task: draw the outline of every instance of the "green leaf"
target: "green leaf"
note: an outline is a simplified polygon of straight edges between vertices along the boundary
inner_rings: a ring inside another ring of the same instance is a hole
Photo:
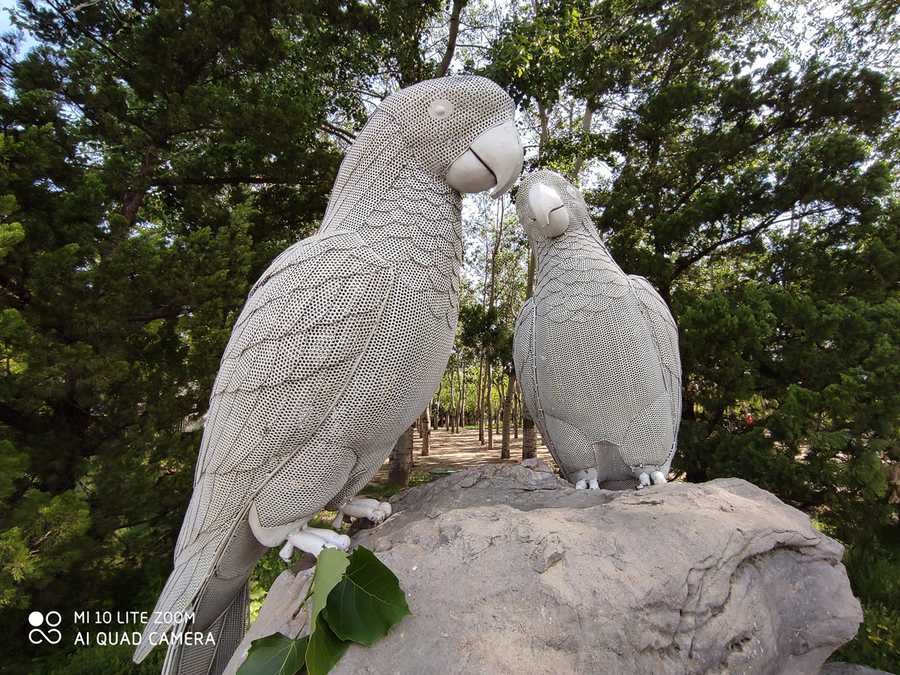
[[[336,635],[343,640],[352,640],[369,646],[388,633],[391,627],[411,613],[396,576],[367,549],[359,547],[350,555],[348,568],[343,579],[331,592],[322,615]]]
[[[314,590],[312,611],[310,619],[311,630],[310,635],[314,634],[318,623],[316,620],[319,614],[325,606],[329,595],[332,590],[340,581],[349,563],[349,557],[347,553],[336,549],[323,549],[319,555],[317,561],[314,580]]]
[[[305,636],[297,640],[293,640],[279,633],[275,634],[252,642],[248,655],[237,671],[237,675],[296,675],[302,668],[306,657],[309,637]]]
[[[323,616],[319,616],[315,625],[315,631],[309,636],[309,643],[306,655],[306,665],[309,675],[326,675],[341,658],[350,646],[350,641],[342,640],[336,636]]]

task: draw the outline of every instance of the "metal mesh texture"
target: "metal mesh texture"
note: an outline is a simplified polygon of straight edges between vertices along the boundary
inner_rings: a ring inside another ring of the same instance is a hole
[[[667,474],[672,460],[681,410],[681,374],[677,328],[665,303],[644,278],[626,275],[614,261],[596,232],[581,193],[561,176],[545,170],[529,174],[520,185],[517,200],[517,215],[531,242],[536,260],[535,294],[521,308],[515,329],[514,362],[525,402],[563,474],[596,468],[601,487],[616,489],[635,486],[638,473],[658,469]],[[570,217],[567,231],[550,239],[539,230],[528,206],[529,190],[539,182],[555,189]]]
[[[264,550],[248,532],[247,513],[253,502],[264,528],[302,523],[323,508],[337,508],[370,480],[401,434],[427,405],[445,369],[454,340],[458,310],[459,270],[462,259],[460,197],[441,174],[485,130],[513,119],[514,103],[496,84],[479,77],[447,77],[414,85],[387,98],[369,120],[342,163],[320,231],[282,252],[252,289],[227,345],[213,389],[196,471],[194,491],[176,547],[175,568],[158,600],[156,611],[196,610],[204,624],[225,608]],[[435,99],[448,100],[452,115],[435,120],[428,110]],[[149,652],[148,632],[165,630],[168,626],[149,624],[134,658],[139,661]]]
[[[212,635],[212,640],[204,638],[199,644],[187,644],[172,648],[174,654],[170,664],[163,668],[163,674],[174,673],[181,675],[222,675],[233,653],[239,645],[246,631],[249,620],[249,588],[246,582],[227,608],[209,628],[203,632]],[[187,627],[185,632],[193,632],[199,630],[195,624]]]

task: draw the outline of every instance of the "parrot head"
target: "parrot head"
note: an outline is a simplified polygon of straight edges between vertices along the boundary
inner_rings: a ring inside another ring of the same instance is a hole
[[[476,192],[492,190],[491,196],[496,198],[510,189],[521,171],[523,163],[523,148],[514,123],[515,105],[507,93],[491,80],[475,76],[452,76],[423,81],[392,94],[380,106],[380,111],[390,116],[400,128],[407,148],[421,169],[444,178],[458,192]]]
[[[542,170],[528,174],[521,183],[516,200],[516,209],[519,220],[530,239],[547,238],[555,238],[567,231],[578,227],[591,219],[581,191],[556,172]]]

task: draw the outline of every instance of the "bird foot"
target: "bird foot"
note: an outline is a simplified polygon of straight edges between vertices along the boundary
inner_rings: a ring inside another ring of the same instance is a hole
[[[645,470],[641,472],[638,477],[639,483],[635,489],[639,489],[650,486],[652,480],[652,484],[659,485],[666,484],[667,480],[664,474],[658,470],[654,470],[648,474]]]
[[[592,468],[570,473],[568,479],[575,484],[575,488],[579,490],[588,489],[599,489],[598,476],[598,472],[596,468]]]
[[[345,551],[350,547],[350,538],[345,535],[337,534],[329,530],[309,527],[304,525],[301,529],[289,534],[284,545],[279,554],[284,561],[290,562],[295,549],[312,554],[316,558],[325,547]]]
[[[346,517],[365,518],[372,521],[377,525],[391,515],[392,511],[391,505],[387,502],[379,502],[378,500],[367,498],[352,498],[338,509],[338,513],[332,525],[334,529],[338,530],[343,524]]]

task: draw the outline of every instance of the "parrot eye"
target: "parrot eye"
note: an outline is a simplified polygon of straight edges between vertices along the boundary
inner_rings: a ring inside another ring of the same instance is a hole
[[[431,117],[435,119],[445,119],[451,116],[454,110],[453,104],[449,100],[443,99],[437,99],[431,103],[428,109],[428,112]]]

